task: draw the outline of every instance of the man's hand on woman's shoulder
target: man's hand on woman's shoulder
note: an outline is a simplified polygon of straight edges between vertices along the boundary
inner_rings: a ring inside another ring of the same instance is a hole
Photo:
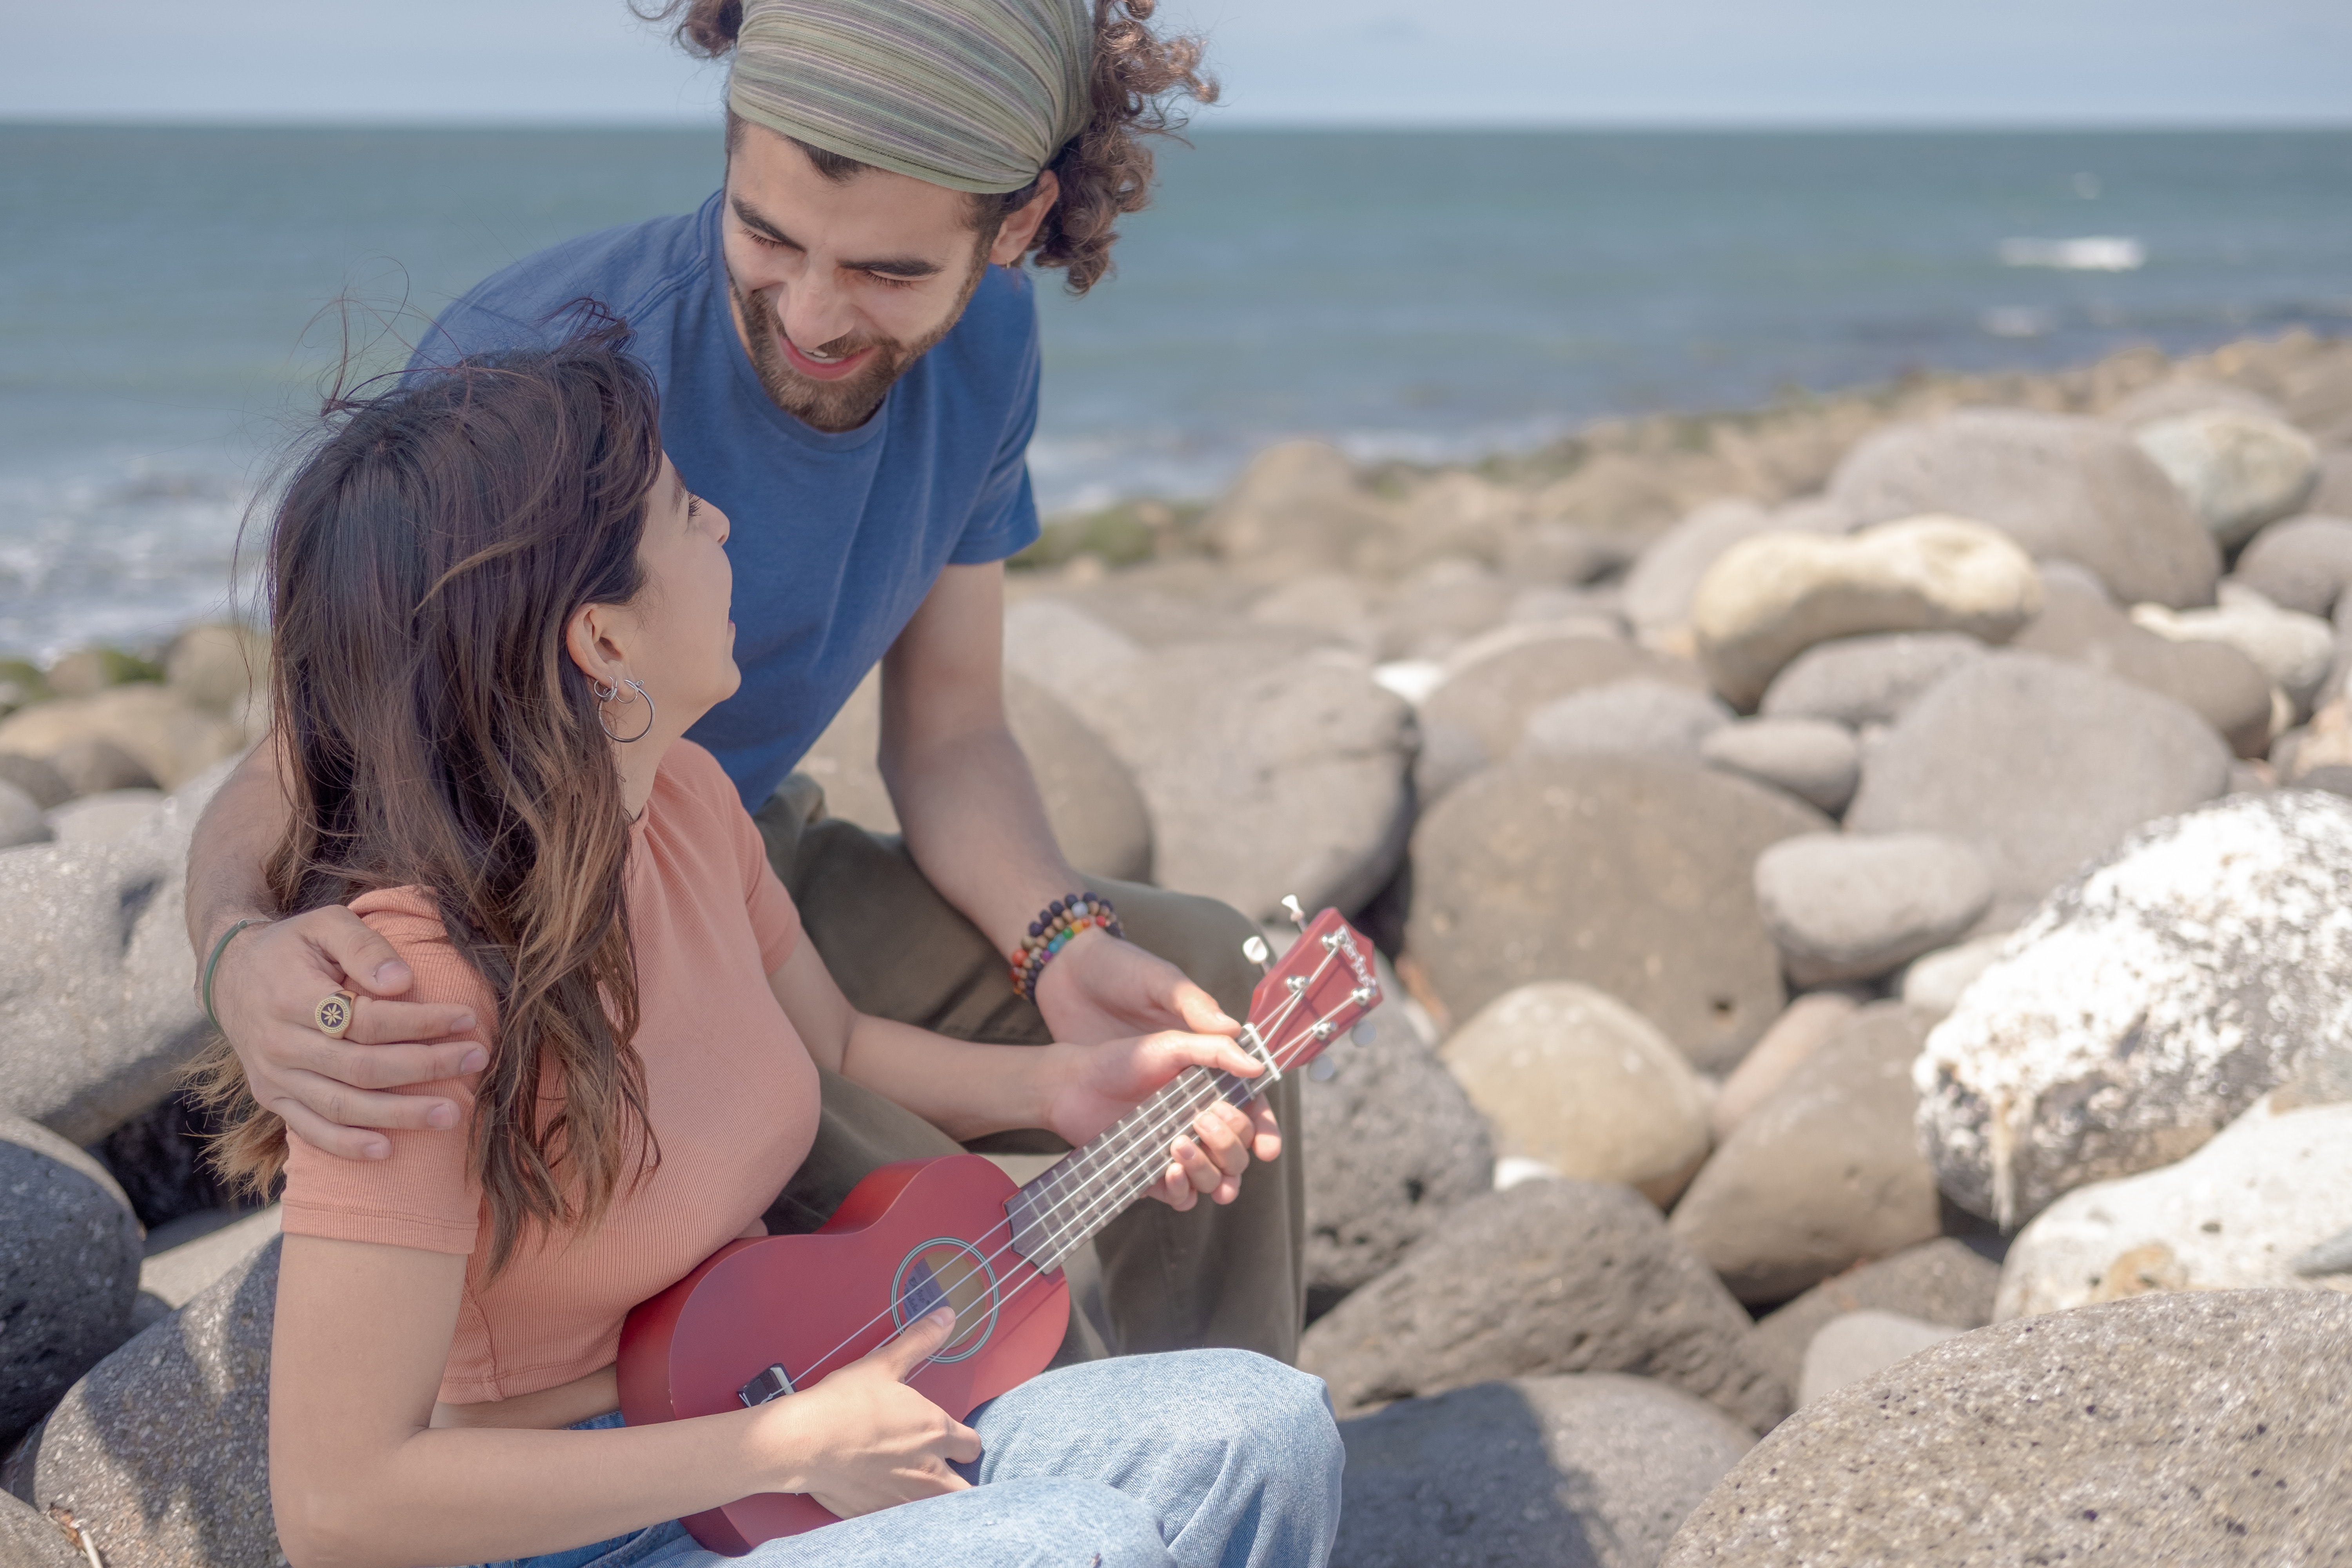
[[[283,1117],[291,1131],[327,1152],[346,1159],[383,1159],[392,1152],[383,1130],[446,1130],[457,1126],[458,1108],[447,1099],[388,1092],[404,1087],[462,1076],[486,1065],[483,1048],[472,1039],[450,1039],[476,1026],[471,1007],[401,1001],[414,976],[386,940],[349,910],[337,905],[261,924],[238,933],[221,953],[213,976],[211,1003],[258,1105]],[[341,988],[361,998],[347,1034],[339,1040],[319,1030],[314,1011],[320,1000]]]

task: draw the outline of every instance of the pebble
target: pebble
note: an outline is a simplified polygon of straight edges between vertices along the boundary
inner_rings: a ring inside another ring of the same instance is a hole
[[[1612,996],[1575,982],[1548,982],[1517,988],[1486,1005],[1444,1041],[1441,1055],[1473,1105],[1493,1129],[1498,1154],[1539,1162],[1560,1174],[1633,1186],[1662,1206],[1669,1205],[1696,1170],[1709,1146],[1707,1092],[1675,1047],[1645,1018]]]
[[[2291,1073],[2308,1048],[2352,1037],[2352,802],[2319,791],[2294,790],[2237,796],[2146,826],[2071,880],[2022,928],[1932,1033],[1916,1066],[1920,1135],[1946,1194],[1961,1207],[2014,1227],[2074,1188],[2180,1161]]]
[[[2086,666],[2177,700],[2206,721],[2242,757],[2263,756],[2272,742],[2275,717],[2272,682],[2261,667],[2232,646],[2214,641],[2168,639],[2137,624],[2111,601],[2095,578],[2073,563],[2059,562],[2043,565],[2044,611],[2012,640],[2011,647]]]
[[[2304,1276],[2294,1265],[2315,1246],[2352,1228],[2352,1104],[2330,1103],[2278,1110],[2266,1096],[2192,1154],[2174,1164],[2077,1188],[2050,1205],[2018,1235],[2005,1260],[1995,1316],[2002,1320],[2057,1310],[2139,1292],[2153,1277],[2172,1289],[2309,1289],[2352,1292],[2352,1272]]]
[[[1595,1373],[1482,1383],[1430,1398],[1403,1401],[1340,1426],[1347,1451],[1347,1499],[1330,1563],[1333,1568],[1654,1568],[1675,1530],[1755,1439],[1710,1405],[1650,1378]]]
[[[1959,1331],[1980,1328],[1992,1321],[2001,1267],[1954,1237],[1939,1237],[1832,1277],[1758,1321],[1751,1351],[1792,1388],[1801,1384],[1805,1355],[1817,1331],[1841,1315],[1873,1309]]]
[[[2212,1564],[2320,1563],[2339,1557],[2347,1536],[2342,1457],[2352,1450],[2352,1300],[2305,1292],[2168,1293],[1992,1326],[1949,1341],[1799,1411],[1737,1464],[1673,1540],[1664,1568],[1885,1563],[1943,1568],[2029,1562]]]
[[[1867,725],[1892,725],[1924,693],[1960,667],[1983,658],[1988,649],[1979,638],[1957,632],[1927,632],[1847,637],[1821,643],[1805,650],[1777,675],[1760,700],[1759,712],[1768,719],[1810,719],[1830,721],[1853,730]]]
[[[1966,1331],[1894,1312],[1867,1309],[1839,1315],[1822,1326],[1807,1347],[1801,1372],[1796,1402],[1800,1409],[1838,1390],[1879,1374],[1914,1355]]]
[[[1929,418],[1895,423],[1864,437],[1839,466],[1829,492],[1864,523],[1937,511],[1972,518],[2005,531],[2037,560],[2067,559],[2090,569],[2124,602],[2187,606],[2210,603],[2221,563],[2213,538],[2166,475],[2125,431],[2103,420],[2017,409],[1964,409]]]
[[[1754,535],[1726,551],[1708,571],[1692,604],[1691,625],[1698,656],[1717,691],[1738,709],[1752,711],[1779,671],[1809,647],[1843,637],[1903,632],[1958,632],[1992,644],[2006,640],[2041,608],[2041,587],[2030,557],[1999,531],[1960,517],[1922,516],[1877,525],[1849,536],[1829,537],[1775,531]]]
[[[1795,1068],[1775,1093],[1745,1118],[1705,1164],[1674,1211],[1669,1226],[1746,1304],[1779,1303],[1865,1258],[1882,1257],[1937,1236],[1941,1223],[1934,1174],[1918,1151],[1912,1126],[1916,1103],[1909,1075],[1924,1029],[1896,1003],[1864,1007],[1842,1031]]]
[[[1702,760],[1717,768],[1780,789],[1834,816],[1849,804],[1860,776],[1860,747],[1853,732],[1842,724],[1822,720],[1766,718],[1743,721],[1718,727],[1704,737],[1698,747]]]
[[[1788,797],[1718,773],[1643,759],[1519,760],[1480,773],[1424,812],[1412,842],[1413,891],[1406,941],[1443,1006],[1458,1020],[1520,984],[1545,979],[1576,980],[1617,997],[1654,1023],[1701,1071],[1721,1071],[1735,1063],[1786,1004],[1778,952],[1756,906],[1749,872],[1757,855],[1773,841],[1826,826],[1823,817]]]
[[[2133,437],[2174,484],[2224,549],[2242,543],[2265,524],[2292,514],[2309,498],[2318,480],[2318,450],[2310,437],[2281,419],[2241,409],[2210,408],[2159,419],[2137,427]]]
[[[1672,1235],[1651,1204],[1626,1186],[1565,1179],[1538,1179],[1471,1201],[1394,1268],[1358,1290],[1307,1330],[1297,1364],[1327,1380],[1335,1409],[1343,1416],[1388,1402],[1509,1377],[1557,1373],[1627,1372],[1653,1377],[1708,1401],[1753,1431],[1769,1427],[1788,1409],[1789,1389],[1763,1373],[1748,1357],[1749,1320],[1717,1277]]]
[[[1844,1026],[1858,1007],[1854,997],[1834,989],[1798,995],[1725,1079],[1711,1106],[1710,1125],[1714,1142],[1720,1144],[1743,1120],[1772,1095],[1795,1069]]]
[[[1939,832],[1972,844],[1992,869],[1996,915],[2004,921],[2017,920],[2089,858],[2106,851],[2135,826],[2213,798],[2228,786],[2229,750],[2203,721],[2179,703],[2095,671],[2033,654],[2002,651],[1958,671],[1914,706],[1865,758],[1861,786],[1844,821],[1853,833]]]
[[[2175,612],[2159,605],[2136,605],[2131,614],[2134,624],[2169,640],[2220,643],[2236,648],[2260,668],[2272,683],[2283,689],[2300,713],[2307,715],[2328,674],[2336,651],[2336,637],[2329,622],[2315,616],[2281,610],[2251,587],[2225,583],[2220,589],[2220,608]]]
[[[2304,515],[2270,524],[2256,534],[2237,560],[2233,574],[2236,580],[2258,591],[2284,610],[2327,618],[2336,608],[2348,582],[2352,584],[2352,520],[2335,516]]]
[[[1703,741],[1730,721],[1731,712],[1712,696],[1651,678],[1638,678],[1585,689],[1546,703],[1530,713],[1518,749],[1521,754],[1541,757],[1647,754],[1698,762]]]
[[[142,1233],[127,1199],[111,1177],[87,1153],[50,1131],[15,1117],[0,1116],[0,1451],[48,1409],[80,1375],[128,1337],[132,1303],[138,1289]]]
[[[1756,861],[1754,879],[1758,904],[1782,953],[1790,979],[1800,985],[1874,978],[1965,933],[1990,905],[1993,892],[1991,875],[1982,858],[1964,841],[1933,833],[1897,833],[1874,836],[1819,834],[1784,839],[1766,849]]]

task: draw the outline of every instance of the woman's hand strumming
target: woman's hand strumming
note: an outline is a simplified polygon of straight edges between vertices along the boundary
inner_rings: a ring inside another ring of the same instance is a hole
[[[785,1464],[777,1489],[804,1492],[845,1520],[970,1486],[950,1465],[976,1460],[982,1452],[978,1434],[905,1384],[907,1379],[953,1336],[953,1310],[943,1306],[862,1358],[803,1391],[761,1407],[772,1424],[768,1430],[801,1457]]]

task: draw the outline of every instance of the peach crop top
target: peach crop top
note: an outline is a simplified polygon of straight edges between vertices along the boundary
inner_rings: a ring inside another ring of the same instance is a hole
[[[635,1044],[644,1064],[648,1118],[662,1155],[656,1170],[620,1194],[597,1227],[563,1237],[530,1227],[504,1271],[485,1280],[488,1215],[469,1168],[467,1130],[391,1133],[392,1156],[380,1162],[342,1161],[291,1137],[283,1204],[285,1232],[473,1256],[439,1399],[459,1404],[509,1397],[561,1384],[613,1363],[625,1314],[756,1223],[811,1148],[819,1111],[816,1068],[767,984],[801,938],[799,920],[732,785],[708,751],[681,741],[666,755],[646,810],[634,829],[625,890],[635,946],[642,1019]],[[449,942],[430,894],[415,888],[368,893],[351,905],[414,969],[415,999],[461,1003],[476,1009],[486,1049],[496,1050],[490,992],[479,973]],[[413,1087],[470,1105],[472,1078]]]

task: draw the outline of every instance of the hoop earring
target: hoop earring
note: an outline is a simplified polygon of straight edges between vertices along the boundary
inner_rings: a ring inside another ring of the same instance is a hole
[[[631,743],[645,739],[656,723],[656,710],[652,700],[641,683],[635,679],[625,678],[620,683],[609,688],[599,687],[592,680],[592,689],[599,701],[598,723],[609,739],[618,743]],[[606,722],[602,704],[619,699],[621,684],[633,689],[637,698],[644,700],[648,709],[647,721],[636,735],[625,737],[614,734]]]

